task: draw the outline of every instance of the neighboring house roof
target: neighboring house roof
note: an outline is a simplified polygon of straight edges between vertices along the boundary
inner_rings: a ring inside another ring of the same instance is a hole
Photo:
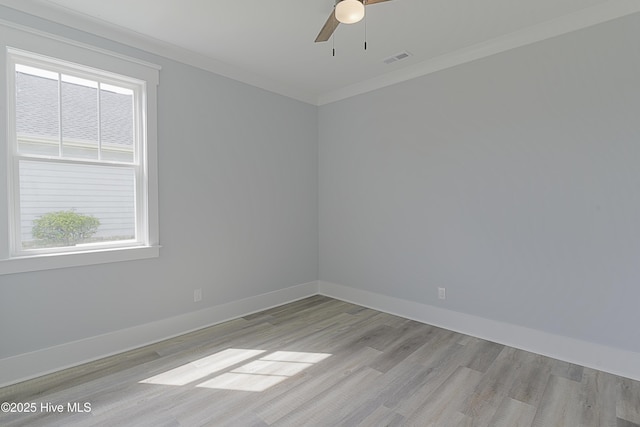
[[[16,72],[16,110],[16,130],[19,135],[57,140],[59,136],[59,123],[61,118],[63,140],[68,139],[98,142],[98,120],[97,89],[82,85],[63,81],[61,85],[62,101],[61,99],[62,114],[60,118],[58,106],[58,81],[48,78],[25,73]],[[132,96],[101,89],[100,94],[100,131],[102,144],[133,145],[133,103]]]

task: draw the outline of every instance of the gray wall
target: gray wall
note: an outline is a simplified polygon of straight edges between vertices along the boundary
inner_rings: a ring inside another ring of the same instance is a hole
[[[172,61],[151,55],[0,7],[0,15],[4,18],[162,65],[159,90],[159,181],[161,257],[156,259],[0,276],[0,358],[85,338],[316,280],[318,255],[317,206],[317,108]],[[193,303],[194,288],[203,288],[203,302]]]
[[[319,115],[320,279],[355,288],[629,350],[640,352],[640,71],[640,18],[638,14],[476,61],[320,108]],[[437,300],[437,287],[447,287],[447,300]]]
[[[159,111],[159,168],[161,257],[157,259],[0,276],[0,358],[76,340],[315,280],[322,280],[639,352],[640,279],[640,123],[640,57],[636,43],[640,35],[640,17],[633,16],[494,56],[340,102],[318,108],[0,7],[3,18],[160,64]],[[448,298],[443,303],[435,299],[437,286],[447,286]],[[193,288],[203,288],[204,302],[193,304]]]

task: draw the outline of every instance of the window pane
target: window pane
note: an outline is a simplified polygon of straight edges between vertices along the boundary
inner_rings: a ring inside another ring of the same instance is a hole
[[[62,75],[61,92],[62,124],[62,149],[63,157],[78,158],[98,159],[99,139],[98,114],[98,95],[96,82],[65,75]]]
[[[71,246],[89,243],[128,240],[135,239],[135,179],[133,169],[99,166],[31,161],[19,161],[21,236],[23,250],[38,248]]]
[[[58,91],[58,74],[31,67],[16,65],[15,79],[16,83],[16,128],[18,144],[19,153],[59,156],[59,114]]]
[[[101,116],[102,160],[127,162],[132,163],[134,160],[134,122],[133,117],[134,107],[132,90],[105,84],[100,84],[100,112]]]

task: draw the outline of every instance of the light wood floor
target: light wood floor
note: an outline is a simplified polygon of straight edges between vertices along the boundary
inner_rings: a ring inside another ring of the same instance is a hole
[[[537,426],[591,426],[640,427],[640,382],[556,360],[320,296],[315,296],[133,351],[6,388],[0,389],[0,402],[37,403],[36,414],[0,414],[0,426],[237,426]],[[41,404],[63,404],[63,413],[45,413]],[[75,402],[82,408],[89,402],[91,412],[71,413]]]

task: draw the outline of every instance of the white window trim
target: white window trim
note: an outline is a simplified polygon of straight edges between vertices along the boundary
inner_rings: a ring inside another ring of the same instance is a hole
[[[8,130],[0,135],[0,164],[5,165],[4,171],[0,172],[0,275],[60,268],[153,258],[159,256],[157,145],[157,87],[159,80],[159,66],[70,40],[46,34],[39,31],[5,25],[0,20],[0,36],[2,53],[0,61],[0,111],[8,111],[8,95],[13,92],[7,85],[10,68],[8,57],[11,52],[32,52],[37,55],[56,59],[63,62],[75,63],[98,70],[130,77],[146,83],[145,97],[140,100],[146,108],[142,108],[146,125],[139,128],[146,133],[146,144],[142,144],[144,152],[140,152],[144,174],[147,179],[143,190],[146,194],[146,203],[142,203],[142,208],[147,211],[140,216],[146,218],[147,225],[139,229],[149,235],[143,237],[145,244],[131,247],[124,246],[116,248],[103,247],[98,249],[59,253],[47,253],[12,256],[10,249],[11,226],[9,201],[11,192],[9,174],[11,170],[12,157],[8,150],[12,149],[8,132],[11,118],[6,113],[0,116],[0,127]]]

